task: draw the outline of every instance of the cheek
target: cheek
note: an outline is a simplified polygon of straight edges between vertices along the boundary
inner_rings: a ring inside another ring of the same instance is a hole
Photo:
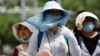
[[[25,33],[21,31],[19,33],[19,37],[24,37],[25,35]]]
[[[28,33],[25,31],[20,31],[19,34],[20,37],[27,37]]]
[[[20,31],[19,33],[19,37],[26,37],[24,38],[29,37],[31,36],[31,32],[30,32],[26,30],[27,31],[23,30],[25,31]]]
[[[31,32],[27,31],[24,32],[25,35],[23,36],[27,37],[31,37]]]

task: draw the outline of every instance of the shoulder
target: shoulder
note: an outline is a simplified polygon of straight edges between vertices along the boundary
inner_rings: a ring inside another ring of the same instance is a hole
[[[21,44],[16,47],[19,51],[22,50],[23,50],[23,44]]]
[[[12,56],[18,56],[18,49],[16,48],[14,48]]]
[[[62,26],[61,31],[68,33],[66,32],[70,33],[73,33],[72,30],[71,30],[68,28],[64,26]]]
[[[74,33],[68,28],[64,26],[61,28],[61,33],[65,35],[65,36],[69,36],[70,37],[74,36]]]

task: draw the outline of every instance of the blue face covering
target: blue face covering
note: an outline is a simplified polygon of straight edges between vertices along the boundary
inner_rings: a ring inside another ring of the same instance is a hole
[[[59,19],[60,21],[63,16],[60,15],[56,16],[45,13],[45,18],[43,19],[47,22],[51,22],[50,23],[59,21]]]
[[[20,38],[19,40],[20,42],[25,43],[29,42],[30,38],[24,39],[25,38]]]
[[[94,23],[90,21],[91,22],[85,22],[83,25],[83,30],[87,32],[89,32],[93,31],[94,27],[95,29],[95,24]]]
[[[41,29],[43,30],[41,31],[45,31],[55,26],[60,24],[60,20],[61,21],[63,16],[59,15],[60,16],[55,16],[47,14],[45,14],[44,21],[41,23],[40,28]]]

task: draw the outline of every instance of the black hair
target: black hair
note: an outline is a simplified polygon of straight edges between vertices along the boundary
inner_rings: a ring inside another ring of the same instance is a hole
[[[93,21],[95,25],[96,23],[96,22],[94,18],[90,16],[86,16],[85,19],[86,17],[85,21]]]
[[[80,10],[82,11],[78,11],[75,16],[76,17],[81,13],[87,11],[85,10]]]

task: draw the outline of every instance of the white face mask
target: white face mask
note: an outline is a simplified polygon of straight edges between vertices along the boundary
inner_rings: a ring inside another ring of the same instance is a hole
[[[18,40],[23,43],[29,42],[30,38],[22,38],[22,37]]]

